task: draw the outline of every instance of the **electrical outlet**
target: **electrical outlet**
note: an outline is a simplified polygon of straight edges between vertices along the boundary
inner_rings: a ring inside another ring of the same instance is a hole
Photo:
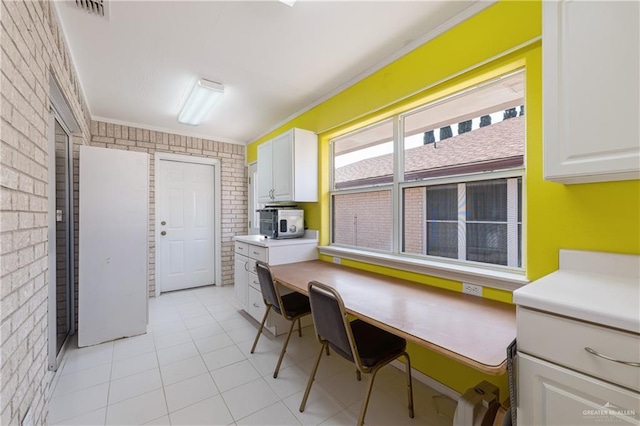
[[[467,283],[463,283],[462,288],[463,293],[481,297],[482,295],[482,286],[475,285]]]
[[[341,264],[341,258],[337,257],[334,256],[333,259],[333,263],[335,264],[339,264],[337,265]]]

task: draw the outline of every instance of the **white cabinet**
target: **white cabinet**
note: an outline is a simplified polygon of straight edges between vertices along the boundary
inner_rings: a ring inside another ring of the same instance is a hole
[[[317,177],[318,157],[317,136],[310,131],[294,128],[258,146],[257,152],[258,156],[258,201],[263,203],[276,202],[317,202]]]
[[[640,256],[560,250],[560,270],[515,291],[513,301],[517,303],[518,385],[518,425],[640,424],[640,303]]]
[[[543,6],[543,106],[544,128],[544,179],[567,183],[576,183],[636,179],[640,177],[640,2],[604,1],[599,2],[579,1],[544,1]]]
[[[234,290],[235,298],[242,308],[246,312],[258,322],[262,321],[266,308],[264,304],[256,270],[256,261],[262,261],[274,265],[317,259],[317,238],[304,238],[285,240],[274,240],[266,239],[261,236],[253,235],[242,237],[236,237],[235,248],[235,281]],[[287,332],[290,324],[279,315],[271,313],[265,326],[272,334],[277,335]],[[303,319],[303,326],[310,324],[310,317]],[[281,294],[286,294],[290,291],[280,286]]]
[[[234,264],[234,275],[235,279],[234,286],[234,294],[235,298],[242,308],[246,309],[248,301],[248,285],[247,281],[248,279],[247,275],[248,271],[248,257],[247,257],[238,252],[238,246],[243,244],[236,243],[235,259]],[[248,245],[244,244],[245,248]]]
[[[518,359],[519,381],[519,392],[518,425],[591,425],[606,424],[637,425],[640,418],[640,394],[632,391],[525,354],[520,354]]]

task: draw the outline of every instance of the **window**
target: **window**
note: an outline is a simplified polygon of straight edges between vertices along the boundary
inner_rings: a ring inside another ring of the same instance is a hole
[[[332,218],[332,245],[385,252],[397,255],[520,268],[522,264],[522,179],[524,163],[524,72],[517,72],[485,83],[352,133],[332,140],[333,163],[331,200]]]
[[[333,144],[334,160],[333,187],[342,191],[334,193],[332,200],[332,211],[333,217],[332,242],[336,244],[383,251],[392,251],[392,197],[394,145],[393,136],[393,121],[388,120],[335,140]]]

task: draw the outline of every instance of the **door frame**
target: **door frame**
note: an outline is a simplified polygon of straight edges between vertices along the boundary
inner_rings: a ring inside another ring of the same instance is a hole
[[[76,333],[75,320],[75,291],[76,287],[75,276],[75,226],[73,166],[73,136],[79,130],[79,126],[68,105],[54,76],[49,75],[49,106],[48,153],[47,229],[48,243],[47,242],[48,296],[47,304],[48,308],[47,329],[48,341],[47,354],[49,370],[56,372],[65,353],[69,338],[65,340],[59,352],[57,352],[56,277],[57,266],[56,261],[56,175],[55,152],[55,128],[56,122],[60,125],[67,135],[67,179],[65,183],[67,187],[66,202],[68,209],[66,221],[68,230],[67,263],[69,282],[68,290],[69,316],[69,332],[67,337]]]
[[[194,164],[211,165],[214,169],[213,177],[214,199],[214,210],[213,233],[215,262],[214,266],[215,270],[215,280],[214,285],[221,285],[222,278],[221,263],[221,163],[220,159],[184,155],[161,152],[156,152],[154,156],[154,171],[155,175],[154,186],[154,191],[155,199],[154,204],[155,248],[154,253],[155,267],[154,271],[155,275],[155,297],[160,297],[161,281],[159,255],[160,227],[160,217],[158,209],[160,205],[161,192],[160,190],[161,186],[160,161],[171,161]]]

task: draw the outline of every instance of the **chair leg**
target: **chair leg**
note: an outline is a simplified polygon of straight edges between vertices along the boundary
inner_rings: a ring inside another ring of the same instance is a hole
[[[274,371],[273,378],[277,378],[278,373],[287,347],[295,324],[295,320],[291,321],[291,325],[281,351],[276,367]]]
[[[361,381],[361,374],[360,370],[356,370],[356,373],[357,381]]]
[[[301,322],[301,318],[298,318],[298,331],[299,337],[302,337]]]
[[[326,346],[326,355],[328,356],[330,355],[330,351],[328,343]]]
[[[264,316],[259,328],[252,347],[250,353],[253,354],[256,346],[261,335],[264,325],[266,321],[272,305],[268,305]]]
[[[304,411],[311,387],[315,377],[320,361],[322,357],[325,345],[327,348],[328,346],[325,342],[320,350],[317,358],[313,368],[310,374],[309,380],[302,400],[299,409],[300,413]]]
[[[405,351],[404,355],[406,360],[406,376],[407,384],[408,400],[408,404],[409,414],[410,418],[414,418],[413,395],[412,389],[412,385],[411,368],[409,355]]]
[[[357,425],[361,426],[364,424],[364,420],[366,413],[370,397],[373,387],[374,380],[376,375],[380,368],[377,368],[372,371],[370,380],[368,384],[365,396],[359,417]]]

